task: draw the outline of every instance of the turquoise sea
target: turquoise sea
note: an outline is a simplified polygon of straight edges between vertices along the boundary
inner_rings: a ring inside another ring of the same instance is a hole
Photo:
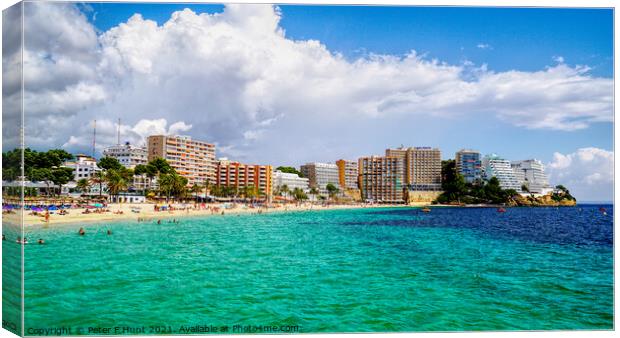
[[[25,248],[25,334],[46,335],[41,329],[66,327],[73,329],[72,334],[89,334],[88,328],[112,328],[110,333],[179,334],[238,328],[267,326],[290,332],[342,332],[613,329],[613,206],[605,205],[606,215],[597,206],[582,205],[572,208],[510,208],[503,214],[492,208],[433,208],[429,214],[413,208],[395,208],[315,211],[181,219],[179,223],[112,223],[84,225],[86,236],[77,235],[80,225],[27,228],[29,243]],[[6,252],[19,245],[10,239],[2,243]],[[14,269],[16,264],[5,257],[3,269]],[[119,327],[145,331],[113,332]],[[4,302],[15,302],[14,296],[6,293]],[[45,245],[32,244],[39,238],[45,239]]]

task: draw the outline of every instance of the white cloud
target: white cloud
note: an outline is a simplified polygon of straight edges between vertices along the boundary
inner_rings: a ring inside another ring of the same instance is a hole
[[[254,153],[259,141],[275,143],[286,135],[300,136],[306,134],[328,139],[342,134],[336,127],[356,122],[359,135],[374,130],[379,119],[407,116],[430,116],[466,118],[472,113],[482,120],[500,119],[518,127],[569,131],[587,128],[596,122],[611,122],[613,117],[613,79],[590,76],[588,67],[570,67],[561,63],[536,72],[512,71],[495,73],[483,66],[452,65],[411,52],[404,56],[365,54],[352,62],[330,50],[318,40],[290,40],[279,26],[280,14],[278,9],[268,5],[227,5],[221,14],[197,14],[188,9],[173,13],[170,19],[160,26],[138,14],[98,36],[83,14],[69,3],[26,3],[28,30],[43,32],[37,40],[27,43],[27,105],[37,119],[32,119],[28,126],[32,145],[65,144],[73,149],[88,148],[90,143],[82,144],[78,140],[90,139],[91,129],[86,127],[95,119],[123,117],[128,138],[166,129],[165,121],[185,121],[165,131],[188,132],[195,137],[220,144],[219,150],[234,149],[235,154]],[[316,144],[315,148],[323,154],[326,144]]]
[[[553,154],[553,161],[546,165],[550,181],[553,185],[558,184],[562,184],[568,187],[578,200],[606,200],[610,201],[613,199],[614,165],[614,152],[592,147],[579,149],[572,153],[564,154],[557,152]]]
[[[188,131],[193,127],[180,120],[168,126],[167,120],[162,118],[154,120],[143,119],[139,121],[133,126],[121,123],[120,128],[121,136],[120,143],[129,142],[135,145],[145,145],[146,138],[150,135],[177,135],[183,132]],[[97,151],[101,151],[106,147],[117,143],[119,127],[117,120],[103,119],[96,121],[96,147]],[[84,145],[88,145],[92,150],[93,132],[95,126],[95,122],[89,122],[83,125],[78,126],[80,130],[87,131],[79,134],[70,136],[67,142],[62,145],[63,148],[79,148],[84,149]]]
[[[493,49],[491,45],[484,43],[478,43],[476,47],[480,49]]]
[[[551,59],[557,63],[564,63],[565,60],[564,57],[560,56],[555,56]]]

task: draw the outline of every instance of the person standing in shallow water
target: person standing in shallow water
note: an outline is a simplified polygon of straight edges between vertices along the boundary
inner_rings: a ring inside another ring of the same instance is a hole
[[[111,230],[107,230],[107,235],[112,235],[112,231]]]
[[[78,232],[78,234],[83,236],[84,234],[85,236],[85,230],[81,227]]]

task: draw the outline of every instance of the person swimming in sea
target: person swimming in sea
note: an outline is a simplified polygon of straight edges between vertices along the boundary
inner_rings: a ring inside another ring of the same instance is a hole
[[[45,244],[45,243],[43,239],[38,239],[38,244]]]
[[[2,240],[5,241],[6,239],[6,238],[5,234],[2,234]]]
[[[107,235],[112,235],[112,231],[108,229],[107,231]]]
[[[84,234],[85,236],[85,230],[81,227],[78,232],[78,234],[83,236]]]

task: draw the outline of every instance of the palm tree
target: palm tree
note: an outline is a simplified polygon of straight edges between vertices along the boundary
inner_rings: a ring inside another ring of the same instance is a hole
[[[82,193],[86,193],[90,188],[90,182],[86,179],[84,178],[77,181],[76,188]]]
[[[126,177],[120,172],[116,170],[111,169],[106,172],[106,180],[108,184],[108,189],[111,196],[116,195],[118,200],[118,196],[120,192],[128,188],[128,181]]]
[[[197,200],[197,194],[201,192],[202,191],[202,187],[196,183],[194,183],[194,185],[190,188],[190,192],[194,194],[194,200]]]
[[[311,188],[309,193],[315,197],[314,199],[316,199],[316,195],[320,194],[319,193],[318,189],[316,187],[312,187],[314,188]]]
[[[90,179],[93,184],[98,184],[99,186],[99,195],[101,198],[102,194],[102,187],[104,182],[106,182],[106,176],[104,172],[102,171],[97,171],[92,175],[91,179]]]
[[[290,192],[290,190],[286,184],[285,184],[280,187],[280,192],[284,195],[285,199],[287,197],[289,192]]]
[[[166,202],[167,200],[167,203],[171,196],[174,187],[174,183],[175,179],[172,174],[162,174],[158,176],[158,181],[160,193],[163,193],[166,197]]]

